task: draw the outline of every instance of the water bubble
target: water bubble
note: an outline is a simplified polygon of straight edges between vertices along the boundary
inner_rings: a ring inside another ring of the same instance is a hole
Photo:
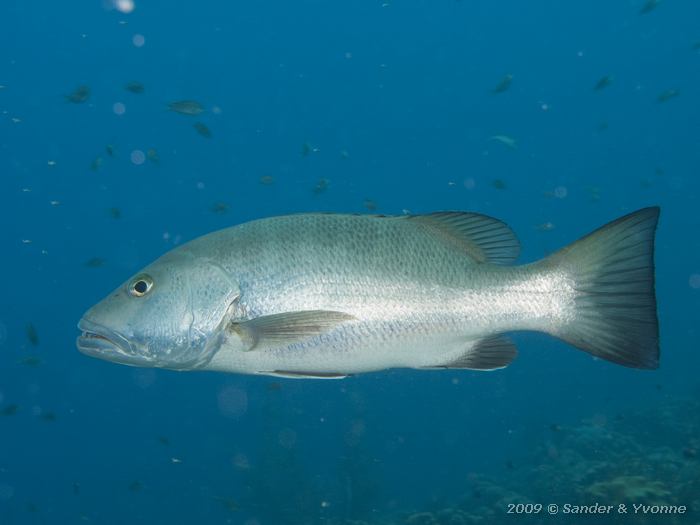
[[[555,188],[553,192],[555,197],[561,199],[566,198],[568,194],[568,189],[564,186],[559,186]]]
[[[135,4],[133,0],[114,0],[114,7],[119,11],[127,14],[132,12],[135,8]]]
[[[365,422],[362,420],[356,420],[352,422],[351,429],[352,434],[358,437],[360,437],[365,434],[366,428]]]
[[[151,387],[155,382],[157,377],[155,371],[147,369],[138,369],[133,372],[133,380],[136,385],[141,388],[144,389]]]
[[[690,275],[689,280],[689,286],[694,289],[700,289],[700,274],[696,273]]]
[[[138,165],[142,165],[145,161],[146,157],[143,151],[139,150],[135,150],[130,153],[130,158],[133,164]]]
[[[121,102],[116,102],[115,104],[114,102],[112,109],[115,114],[120,116],[124,114],[126,110],[125,104]]]
[[[132,42],[134,46],[139,48],[143,46],[145,43],[145,37],[141,34],[134,34],[132,37]]]
[[[246,454],[241,453],[237,453],[232,459],[233,466],[241,470],[246,470],[250,468],[250,463],[249,459]]]
[[[278,434],[278,441],[281,446],[287,449],[293,449],[297,441],[297,433],[293,430],[289,428],[283,428]]]
[[[218,408],[222,415],[231,418],[237,418],[242,416],[247,412],[248,402],[247,392],[239,387],[232,386],[222,388],[218,395]]]
[[[352,421],[350,428],[346,433],[345,438],[345,442],[350,446],[356,446],[360,442],[361,438],[365,435],[366,431],[366,426],[364,421],[360,419]]]
[[[672,190],[677,191],[682,190],[684,186],[684,180],[682,177],[678,176],[674,176],[669,179],[669,185]]]
[[[14,489],[12,486],[5,484],[0,484],[0,500],[5,501],[9,500],[10,499],[14,496]]]

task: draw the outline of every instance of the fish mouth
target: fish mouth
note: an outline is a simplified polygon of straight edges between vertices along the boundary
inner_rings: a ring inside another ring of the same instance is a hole
[[[82,334],[76,339],[76,344],[79,351],[90,356],[122,364],[141,367],[154,366],[149,358],[137,352],[131,343],[120,333],[83,318],[77,325]]]

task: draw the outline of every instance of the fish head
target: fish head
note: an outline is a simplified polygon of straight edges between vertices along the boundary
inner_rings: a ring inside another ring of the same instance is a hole
[[[165,255],[133,276],[84,314],[78,325],[82,333],[77,339],[77,348],[87,355],[127,365],[185,370],[197,369],[206,365],[220,347],[225,335],[225,330],[240,295],[238,286],[225,269],[213,261],[200,257],[180,248]]]

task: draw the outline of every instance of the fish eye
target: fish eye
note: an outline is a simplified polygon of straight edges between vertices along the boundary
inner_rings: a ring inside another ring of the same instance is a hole
[[[149,275],[143,274],[138,276],[132,280],[128,287],[129,294],[135,297],[141,297],[145,295],[152,289],[153,285],[153,279]]]

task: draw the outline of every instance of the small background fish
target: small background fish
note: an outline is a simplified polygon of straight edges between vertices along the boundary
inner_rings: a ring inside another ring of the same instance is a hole
[[[194,100],[178,100],[180,101],[175,101],[168,104],[168,108],[173,112],[185,115],[195,116],[200,114],[204,112],[204,107],[198,102]]]

